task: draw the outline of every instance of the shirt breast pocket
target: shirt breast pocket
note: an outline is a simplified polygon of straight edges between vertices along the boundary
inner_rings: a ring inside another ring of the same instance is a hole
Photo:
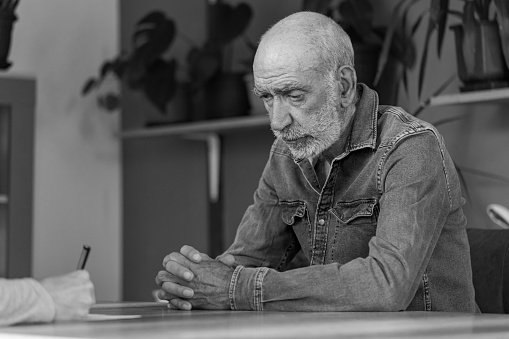
[[[282,220],[286,225],[291,226],[298,239],[300,244],[304,251],[308,251],[311,238],[311,225],[309,219],[309,215],[307,211],[306,203],[302,201],[281,201],[279,205],[281,212],[281,216]]]
[[[339,202],[331,209],[331,213],[336,217],[333,251],[333,260],[343,264],[359,257],[366,258],[369,254],[369,248],[368,244],[371,239],[376,233],[378,213],[378,206],[376,198],[368,198],[353,201],[343,202]]]

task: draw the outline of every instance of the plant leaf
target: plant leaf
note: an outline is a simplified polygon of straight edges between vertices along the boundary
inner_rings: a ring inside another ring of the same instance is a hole
[[[464,6],[463,17],[463,26],[462,24],[463,32],[462,45],[463,57],[468,74],[473,74],[476,66],[475,54],[476,50],[477,34],[479,24],[475,16],[475,2],[467,1]]]
[[[433,27],[429,26],[426,34],[424,46],[421,59],[421,63],[419,72],[418,85],[418,98],[422,97],[421,96],[425,73],[427,60],[428,48],[430,37],[433,31]]]
[[[400,0],[394,8],[393,14],[390,20],[390,24],[386,31],[377,67],[377,72],[375,76],[374,85],[376,85],[380,79],[388,59],[388,58],[392,51],[396,58],[402,62],[406,68],[412,68],[415,63],[415,46],[414,41],[411,36],[407,33],[406,20],[409,9],[420,0],[413,0],[408,2],[407,0]]]
[[[82,95],[87,95],[92,89],[96,87],[97,83],[97,80],[94,78],[89,78],[85,83],[81,91]]]
[[[505,0],[493,0],[497,11],[497,19],[499,26],[499,31],[502,45],[503,53],[505,58],[506,64],[509,68],[509,1]]]
[[[166,114],[166,105],[173,97],[176,91],[177,85],[175,77],[176,67],[177,69],[177,63],[175,59],[172,59],[169,63],[161,59],[154,61],[148,70],[146,79],[144,83],[143,90],[150,102],[154,104],[162,114]]]
[[[124,71],[125,71],[124,77],[129,87],[133,89],[138,89],[142,87],[149,68],[151,68],[153,63],[160,59],[161,55],[171,46],[175,36],[175,24],[172,19],[168,19],[161,11],[153,11],[138,21],[133,38],[134,51],[126,62]]]
[[[187,61],[190,67],[190,75],[192,79],[191,91],[201,88],[204,83],[214,75],[216,74],[220,67],[220,59],[216,53],[208,49],[200,49],[194,48],[189,51],[187,58]]]
[[[412,115],[415,116],[419,115],[430,103],[432,98],[440,94],[455,80],[457,74],[453,74],[440,85],[425,101],[421,102],[419,106]]]
[[[454,117],[446,118],[433,122],[433,124],[435,127],[459,120],[464,119],[464,116],[456,116]]]
[[[174,21],[166,17],[163,12],[155,11],[148,14],[137,22],[134,34],[133,35],[133,42],[135,54],[143,54],[144,59],[148,60],[148,63],[156,59],[168,49],[174,40],[176,30]]]
[[[100,77],[103,78],[110,72],[112,72],[114,68],[113,66],[113,62],[111,61],[107,61],[105,62],[104,62],[100,70]]]
[[[449,5],[449,0],[432,0],[432,6],[434,6],[430,13],[430,16],[433,16],[436,21],[437,28],[438,32],[437,39],[437,52],[439,57],[441,56],[441,52],[445,35],[445,30],[447,26],[448,11]],[[438,5],[433,4],[438,2]]]
[[[382,45],[382,40],[379,35],[376,34],[373,25],[373,8],[371,4],[368,0],[355,0],[353,1],[344,1],[339,3],[339,13],[341,13],[341,22],[343,26],[352,28],[356,34],[364,43],[376,45]]]
[[[495,174],[476,169],[463,166],[461,166],[461,167],[464,172],[476,175],[493,180],[494,180],[507,184],[509,184],[509,178],[505,176]]]
[[[220,48],[242,35],[249,24],[253,15],[251,7],[245,3],[241,3],[234,7],[234,6],[219,1],[213,4],[208,3],[207,11],[208,19],[208,41],[216,45]]]
[[[168,19],[161,11],[155,11],[150,13],[138,21],[133,38],[134,50],[128,63],[128,81],[132,88],[136,88],[143,79],[149,67],[155,61],[171,46],[175,36],[175,24],[172,19]]]
[[[455,167],[461,184],[464,187],[465,195],[467,201],[471,201],[471,198],[467,183],[463,174],[463,171],[461,167],[460,167],[453,161]]]

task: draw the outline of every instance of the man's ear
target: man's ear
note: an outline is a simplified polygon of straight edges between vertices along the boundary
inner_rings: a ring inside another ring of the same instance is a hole
[[[355,69],[351,66],[347,65],[342,65],[336,72],[336,80],[338,84],[340,96],[340,102],[342,107],[347,107],[351,105],[354,101],[356,92],[356,88],[357,80]]]

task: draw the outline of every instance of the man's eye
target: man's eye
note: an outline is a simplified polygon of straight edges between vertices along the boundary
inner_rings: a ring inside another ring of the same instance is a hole
[[[302,94],[291,94],[287,96],[293,101],[301,101],[304,97],[304,95]]]

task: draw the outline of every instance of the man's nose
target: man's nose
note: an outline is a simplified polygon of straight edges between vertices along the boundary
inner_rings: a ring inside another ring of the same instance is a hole
[[[272,130],[281,130],[292,123],[292,118],[290,112],[288,108],[283,101],[279,99],[275,99],[270,113],[270,122]]]

